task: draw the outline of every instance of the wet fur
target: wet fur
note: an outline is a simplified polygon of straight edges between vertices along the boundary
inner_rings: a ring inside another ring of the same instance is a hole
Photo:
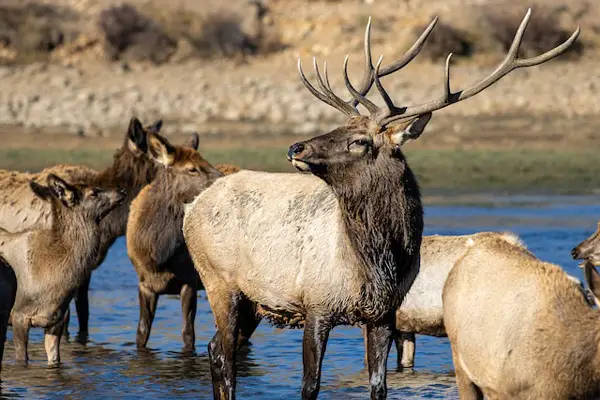
[[[482,399],[484,395],[490,399],[588,399],[600,395],[600,358],[598,348],[600,337],[600,319],[597,311],[590,307],[581,291],[560,267],[540,261],[526,249],[501,240],[490,240],[472,247],[450,272],[443,291],[444,322],[452,346],[453,358],[461,399]],[[500,251],[504,256],[496,257]]]

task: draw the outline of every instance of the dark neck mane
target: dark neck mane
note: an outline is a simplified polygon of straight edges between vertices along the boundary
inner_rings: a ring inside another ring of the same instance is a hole
[[[363,317],[374,318],[381,317],[389,307],[397,307],[413,281],[415,270],[412,264],[418,260],[423,226],[423,214],[418,183],[400,152],[395,158],[382,154],[368,166],[362,166],[359,172],[354,171],[338,185],[331,183],[333,189],[337,196],[342,211],[345,228],[353,250],[364,268],[365,287],[363,287],[362,306]]]
[[[104,188],[121,188],[126,190],[129,197],[133,198],[143,187],[155,178],[157,166],[151,160],[147,159],[145,155],[136,156],[128,149],[125,143],[115,154],[113,160],[113,164],[97,175],[93,185]]]

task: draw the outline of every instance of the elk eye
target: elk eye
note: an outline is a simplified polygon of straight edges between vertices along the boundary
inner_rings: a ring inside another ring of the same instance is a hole
[[[201,172],[197,169],[198,168],[193,167],[191,168],[189,168],[188,171],[193,174],[197,174]]]
[[[360,146],[367,146],[371,143],[366,139],[363,138],[359,139],[358,139],[351,143]]]
[[[100,190],[96,188],[93,188],[91,192],[90,197],[95,198],[97,197],[100,192]]]

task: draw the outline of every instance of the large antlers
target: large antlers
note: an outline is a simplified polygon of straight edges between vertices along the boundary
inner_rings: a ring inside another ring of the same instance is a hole
[[[323,101],[350,116],[356,116],[360,115],[355,106],[359,103],[369,111],[371,117],[382,127],[398,120],[428,113],[441,109],[451,104],[459,102],[473,96],[489,87],[515,69],[539,65],[563,53],[574,43],[580,32],[579,26],[575,31],[564,43],[547,52],[532,58],[524,59],[518,59],[518,53],[523,37],[531,16],[531,9],[528,10],[519,27],[509,50],[505,58],[492,74],[468,89],[452,92],[450,86],[450,62],[452,54],[447,57],[445,65],[444,93],[439,99],[416,106],[396,107],[393,102],[381,84],[380,78],[401,69],[416,57],[437,21],[437,17],[433,20],[401,60],[386,68],[381,68],[382,56],[374,68],[372,64],[370,45],[370,18],[366,28],[365,39],[365,73],[359,90],[355,89],[349,80],[347,71],[348,55],[344,62],[344,78],[346,86],[352,96],[353,100],[347,102],[334,94],[329,83],[325,64],[324,68],[325,82],[321,77],[315,59],[314,64],[315,72],[320,87],[323,93],[319,92],[308,82],[303,73],[299,59],[298,68],[302,81],[312,94]],[[365,97],[374,82],[387,108],[383,110]]]

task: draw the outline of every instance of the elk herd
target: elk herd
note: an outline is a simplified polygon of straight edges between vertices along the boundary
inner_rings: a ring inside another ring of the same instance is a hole
[[[515,234],[485,232],[462,236],[423,236],[424,219],[418,183],[402,152],[402,145],[421,136],[434,112],[478,94],[515,69],[539,65],[565,52],[578,37],[579,28],[560,46],[533,58],[519,59],[519,47],[532,13],[528,11],[503,62],[489,76],[468,88],[453,91],[450,84],[450,54],[446,61],[440,98],[420,105],[395,105],[379,79],[403,68],[417,56],[437,22],[435,18],[401,59],[385,67],[371,58],[370,20],[364,36],[365,70],[359,87],[349,81],[347,56],[343,66],[343,78],[351,99],[346,101],[331,90],[326,63],[321,71],[314,60],[316,87],[308,81],[298,60],[300,80],[314,96],[348,116],[347,122],[327,133],[289,146],[287,158],[300,173],[272,173],[244,170],[232,165],[212,165],[199,154],[197,133],[185,145],[174,144],[161,135],[161,120],[145,127],[133,117],[122,146],[116,153],[112,165],[102,172],[79,166],[58,165],[34,174],[0,170],[0,358],[10,324],[18,360],[26,361],[29,327],[44,327],[44,343],[49,365],[60,363],[60,337],[68,331],[70,301],[75,300],[80,336],[87,336],[89,315],[88,292],[92,272],[100,266],[115,239],[125,234],[129,258],[138,275],[139,314],[136,342],[141,349],[148,344],[159,295],[177,294],[181,297],[183,347],[190,352],[195,348],[194,324],[198,290],[204,289],[216,324],[216,333],[207,345],[215,399],[236,398],[236,351],[248,341],[262,318],[279,327],[303,328],[302,355],[303,366],[302,399],[318,397],[322,363],[331,329],[341,324],[362,326],[371,399],[387,398],[386,367],[390,347],[395,340],[400,367],[411,368],[415,360],[415,334],[449,337],[460,399],[585,399],[600,395],[600,317],[595,309],[600,297],[600,230],[573,250],[573,257],[581,260],[589,290],[559,267],[537,259]],[[384,104],[382,108],[366,96],[374,85]],[[359,114],[358,104],[369,114]]]

